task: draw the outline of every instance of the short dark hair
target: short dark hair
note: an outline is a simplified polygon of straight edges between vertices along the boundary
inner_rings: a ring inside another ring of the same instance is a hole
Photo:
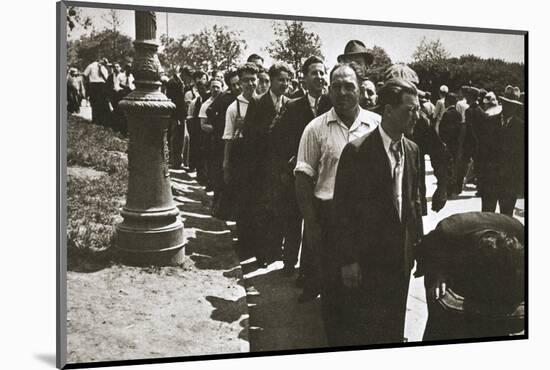
[[[391,78],[385,82],[383,86],[379,89],[378,93],[378,101],[380,106],[383,107],[389,104],[390,105],[394,106],[398,105],[402,103],[404,94],[418,95],[418,90],[414,84],[404,79],[400,78]]]
[[[237,70],[239,78],[241,78],[244,73],[247,73],[258,74],[259,72],[258,66],[254,63],[252,62],[248,62],[239,66]]]
[[[305,77],[307,75],[309,68],[310,65],[315,64],[319,64],[317,63],[323,64],[323,66],[325,69],[326,71],[326,67],[324,65],[324,60],[321,58],[317,56],[313,55],[313,56],[308,57],[302,66],[301,71]]]
[[[224,80],[227,86],[230,86],[230,80],[236,76],[238,76],[238,70],[234,68],[230,68],[224,75]]]
[[[265,67],[261,66],[257,66],[258,70],[258,74],[263,73],[268,73],[268,71]]]
[[[456,105],[456,104],[458,101],[458,97],[456,93],[448,93],[446,97],[445,98],[445,103],[449,105],[448,106]]]
[[[247,59],[247,62],[252,62],[254,60],[258,59],[262,61],[262,63],[264,62],[264,58],[257,54],[253,53],[254,54],[249,55]]]
[[[269,75],[272,79],[277,76],[282,72],[287,72],[291,77],[294,73],[294,72],[291,66],[285,62],[279,61],[280,62],[275,62],[269,69],[268,73]]]
[[[475,278],[472,286],[464,288],[469,290],[464,292],[465,297],[479,302],[498,305],[516,305],[524,300],[524,246],[517,238],[504,232],[492,230],[486,230],[479,238],[472,253],[471,258],[467,261],[470,271]]]
[[[205,75],[208,81],[208,76],[206,72],[202,71],[198,70],[200,71],[197,71],[193,72],[192,76],[194,80],[201,78]]]
[[[363,73],[361,66],[355,62],[351,61],[353,62],[346,62],[338,63],[334,66],[330,72],[329,77],[329,78],[332,83],[332,77],[335,71],[340,68],[345,67],[347,67],[353,70],[356,76],[358,86],[360,86],[364,76]]]
[[[183,65],[179,67],[179,71],[182,75],[183,74],[190,76],[193,76],[194,72],[194,71],[190,66],[186,65]]]

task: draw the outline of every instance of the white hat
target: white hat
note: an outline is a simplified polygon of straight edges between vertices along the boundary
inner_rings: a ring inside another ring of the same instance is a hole
[[[440,92],[444,93],[448,93],[449,91],[448,87],[446,85],[442,85],[440,88]]]

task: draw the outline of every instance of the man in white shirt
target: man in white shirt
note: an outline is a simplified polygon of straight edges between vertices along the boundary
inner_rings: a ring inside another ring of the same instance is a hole
[[[85,69],[83,74],[88,80],[88,92],[90,99],[92,118],[92,122],[102,125],[106,125],[107,123],[108,115],[110,111],[109,108],[107,82],[109,75],[107,67],[108,61],[106,58],[98,58],[98,60],[91,63]]]
[[[225,142],[223,165],[223,176],[225,185],[224,194],[234,199],[235,208],[234,212],[239,243],[238,252],[241,258],[245,258],[255,254],[257,249],[258,231],[255,225],[253,216],[249,211],[250,204],[248,177],[248,165],[250,158],[245,154],[243,146],[243,131],[244,120],[250,103],[253,98],[257,83],[258,66],[250,61],[238,67],[238,77],[242,92],[227,109],[224,132],[222,138]]]
[[[464,125],[466,116],[465,115],[466,110],[470,107],[466,100],[466,96],[467,96],[469,91],[469,87],[467,86],[462,86],[458,93],[459,99],[457,103],[456,102],[456,107],[457,111],[461,114],[462,118],[462,125],[463,123]]]
[[[438,134],[439,134],[439,125],[446,109],[445,106],[445,98],[447,95],[449,91],[447,86],[443,84],[440,88],[440,90],[439,94],[440,98],[436,103],[434,113],[435,129]]]
[[[329,95],[334,108],[312,120],[306,127],[300,141],[296,167],[294,171],[297,200],[303,216],[308,244],[321,259],[323,270],[321,299],[323,318],[329,343],[338,342],[339,318],[334,315],[338,305],[334,296],[328,290],[331,276],[324,271],[331,246],[330,237],[333,232],[334,218],[333,220],[332,203],[337,167],[343,148],[351,141],[372,132],[379,124],[381,119],[378,114],[362,109],[359,104],[362,73],[360,67],[353,62],[336,65],[331,71]]]

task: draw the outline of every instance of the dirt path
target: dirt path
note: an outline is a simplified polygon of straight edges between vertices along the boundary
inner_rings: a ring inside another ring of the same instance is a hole
[[[240,265],[233,248],[231,232],[225,223],[209,216],[209,198],[192,178],[181,172],[172,174],[174,190],[178,206],[182,212],[187,241],[185,262],[182,266],[158,268],[140,268],[117,265],[105,258],[83,261],[71,261],[71,269],[67,274],[67,312],[68,362],[72,363],[228,353],[248,352],[250,348],[248,340],[248,315]]]

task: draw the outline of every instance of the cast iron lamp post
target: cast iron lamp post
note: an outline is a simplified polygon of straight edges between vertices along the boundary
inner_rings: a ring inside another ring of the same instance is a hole
[[[162,68],[157,56],[158,45],[156,41],[156,12],[144,11],[135,11],[136,42],[134,42],[135,52],[133,67],[136,89],[119,103],[119,107],[125,112],[128,122],[129,141],[128,148],[128,165],[129,177],[126,204],[121,211],[124,221],[116,226],[116,247],[120,253],[122,262],[133,265],[173,265],[181,262],[184,256],[183,224],[179,216],[179,211],[173,200],[170,183],[167,132],[170,115],[175,110],[175,106],[160,90],[161,84],[160,79]]]

